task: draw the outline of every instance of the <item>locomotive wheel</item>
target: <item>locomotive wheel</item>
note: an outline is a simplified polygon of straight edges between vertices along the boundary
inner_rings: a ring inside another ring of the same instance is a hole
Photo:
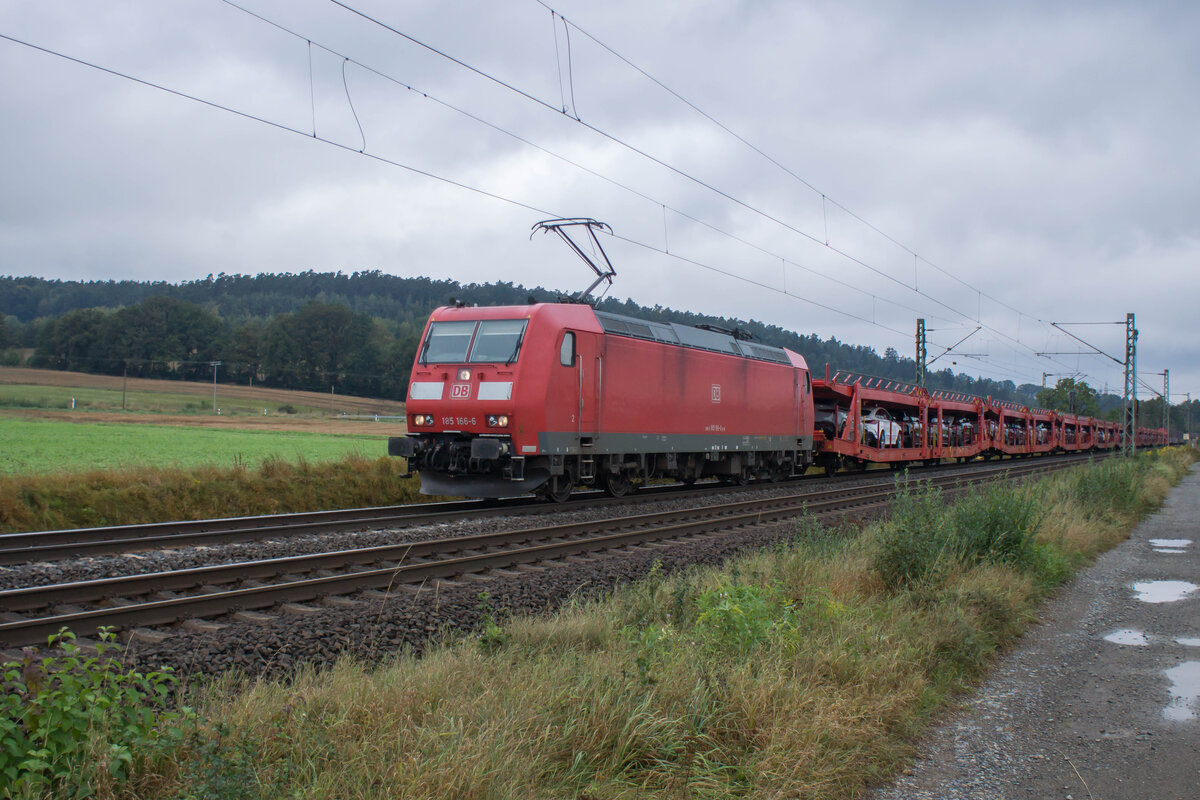
[[[537,492],[539,496],[556,503],[564,503],[569,497],[573,488],[573,483],[569,475],[564,474],[551,477]]]
[[[629,494],[633,487],[627,475],[621,474],[610,474],[606,476],[604,484],[604,491],[614,498],[620,498]]]

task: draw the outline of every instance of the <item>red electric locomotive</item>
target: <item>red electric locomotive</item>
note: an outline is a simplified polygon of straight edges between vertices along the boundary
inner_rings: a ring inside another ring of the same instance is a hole
[[[556,232],[597,275],[596,281],[572,302],[482,308],[455,306],[436,309],[426,326],[412,372],[407,405],[408,436],[389,438],[389,454],[405,457],[421,477],[423,493],[488,498],[535,492],[560,502],[578,485],[595,486],[621,497],[639,482],[663,476],[689,483],[710,475],[730,483],[801,475],[814,461],[831,475],[841,468],[865,469],[872,462],[900,468],[908,463],[1111,449],[1123,444],[1120,425],[959,394],[926,391],[891,380],[839,374],[814,382],[802,356],[786,349],[754,343],[734,331],[646,321],[599,311],[578,301],[615,274],[595,233],[610,229],[590,218],[538,222],[533,231]],[[1137,429],[1137,446],[1167,444],[1168,431]],[[592,256],[565,232],[580,228],[590,240]]]
[[[637,483],[663,476],[689,482],[708,476],[741,483],[757,477],[780,478],[802,473],[813,459],[812,383],[803,357],[791,351],[748,341],[734,332],[639,320],[599,311],[579,303],[539,303],[526,306],[438,308],[430,317],[414,364],[407,402],[408,436],[389,439],[389,454],[409,458],[410,468],[420,473],[423,493],[475,497],[509,496],[533,491],[556,500],[565,499],[575,485],[597,486],[618,497]]]

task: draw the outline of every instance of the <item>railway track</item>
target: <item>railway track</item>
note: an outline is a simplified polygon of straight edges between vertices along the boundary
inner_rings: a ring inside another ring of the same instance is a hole
[[[389,592],[398,587],[563,560],[687,540],[721,531],[783,521],[803,512],[819,516],[872,510],[890,502],[896,491],[894,480],[847,486],[801,488],[784,496],[715,503],[689,508],[458,537],[396,544],[11,590],[0,592],[0,647],[9,648],[41,643],[64,626],[85,637],[106,626],[126,631],[176,624],[181,621],[233,614],[251,619],[263,609],[321,599],[329,602],[354,603],[348,596],[364,592]],[[964,491],[977,484],[1000,477],[1021,478],[1078,464],[1078,459],[1043,460],[985,465],[922,478],[948,492]]]
[[[341,530],[408,527],[495,516],[543,514],[611,505],[644,503],[667,495],[680,499],[707,497],[737,491],[740,487],[687,488],[680,486],[649,487],[618,502],[598,492],[583,492],[564,505],[549,505],[525,497],[486,501],[474,500],[246,517],[48,531],[0,534],[0,567],[89,556],[119,555],[147,551],[218,545],[302,536]],[[958,474],[962,467],[953,464],[919,468],[921,475],[943,472]],[[1038,460],[1057,464],[1060,459],[1076,461],[1082,456],[1073,455]],[[993,463],[994,470],[1017,462],[1006,461]],[[872,474],[891,474],[866,472],[859,477],[869,479]],[[828,479],[815,477],[807,480],[822,482]]]

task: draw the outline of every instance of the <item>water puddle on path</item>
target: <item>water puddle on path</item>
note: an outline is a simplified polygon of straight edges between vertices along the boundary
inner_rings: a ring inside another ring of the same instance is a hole
[[[1114,644],[1143,647],[1149,644],[1148,640],[1143,632],[1135,629],[1120,629],[1103,637],[1104,640]]]
[[[1185,721],[1195,719],[1197,715],[1195,707],[1200,696],[1200,661],[1189,661],[1164,671],[1172,684],[1169,688],[1171,699],[1162,714],[1168,719],[1174,721]]]
[[[1194,592],[1199,588],[1194,584],[1182,581],[1146,581],[1133,584],[1132,588],[1137,594],[1136,599],[1148,603],[1160,603],[1175,602],[1183,599]]]
[[[1174,640],[1181,645],[1191,647],[1200,647],[1200,638],[1184,637],[1178,637]]]
[[[1193,543],[1191,539],[1150,539],[1149,542],[1156,553],[1178,554],[1186,552],[1186,548]]]

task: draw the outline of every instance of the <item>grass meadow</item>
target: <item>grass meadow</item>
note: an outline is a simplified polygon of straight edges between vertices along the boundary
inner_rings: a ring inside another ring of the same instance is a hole
[[[0,475],[42,475],[54,473],[143,468],[183,468],[203,466],[231,467],[239,465],[255,467],[269,460],[321,462],[341,459],[352,454],[375,456],[386,453],[386,436],[342,435],[282,431],[222,430],[196,427],[125,423],[87,423],[0,416]]]
[[[90,386],[56,386],[25,384],[0,384],[0,409],[26,409],[102,411],[161,414],[213,414],[213,397],[166,391],[128,391]],[[219,385],[216,404],[223,415],[259,415],[280,413],[279,403],[237,397],[221,392],[227,388]],[[317,409],[301,404],[289,404],[285,413],[304,414],[316,413]]]
[[[1193,461],[1192,450],[1176,449],[1076,468],[1036,483],[977,491],[952,506],[935,490],[912,487],[885,522],[835,531],[800,517],[790,541],[715,568],[652,574],[601,599],[571,603],[552,617],[510,619],[497,608],[474,637],[448,641],[421,659],[401,654],[382,666],[345,661],[326,671],[302,670],[287,681],[221,681],[192,689],[188,719],[167,715],[159,733],[136,732],[138,745],[116,770],[104,767],[104,754],[130,749],[128,728],[92,726],[86,745],[57,761],[43,755],[23,797],[51,796],[58,773],[85,784],[100,798],[546,798],[852,798],[902,768],[920,731],[957,695],[984,675],[996,653],[1011,645],[1035,616],[1039,602],[1099,552],[1122,541],[1140,518],[1158,506]]]

